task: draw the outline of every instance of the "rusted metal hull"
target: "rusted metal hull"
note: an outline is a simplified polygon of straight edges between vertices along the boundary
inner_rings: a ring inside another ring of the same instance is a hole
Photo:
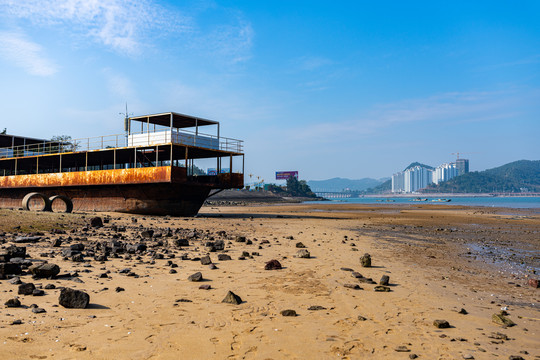
[[[243,180],[242,174],[221,174],[211,177],[187,177],[185,168],[171,167],[162,167],[106,170],[62,173],[21,175],[0,177],[0,208],[20,208],[24,196],[31,192],[39,192],[49,197],[56,195],[66,196],[73,201],[73,210],[96,211],[111,211],[144,214],[183,216],[195,216],[212,189],[241,187]]]

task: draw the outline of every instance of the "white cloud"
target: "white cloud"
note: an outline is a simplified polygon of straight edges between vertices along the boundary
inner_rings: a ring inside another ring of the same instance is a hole
[[[10,62],[23,69],[30,74],[40,76],[50,76],[54,74],[58,71],[57,66],[51,61],[45,57],[44,52],[41,46],[27,39],[23,34],[16,32],[0,32],[0,57],[1,57]]]
[[[106,77],[109,90],[112,95],[120,97],[122,99],[128,100],[133,98],[135,94],[134,87],[132,83],[129,78],[121,74],[115,72],[111,69],[105,69],[104,73]]]
[[[145,36],[150,35],[160,36],[166,33],[186,31],[190,28],[189,20],[178,13],[172,13],[148,0],[51,0],[47,1],[39,0],[0,0],[0,10],[9,16],[27,20],[41,26],[68,25],[71,32],[79,33],[90,38],[119,52],[134,55],[140,52]]]

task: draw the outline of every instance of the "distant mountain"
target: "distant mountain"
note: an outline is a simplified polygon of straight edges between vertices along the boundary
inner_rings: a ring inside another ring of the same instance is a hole
[[[513,192],[520,192],[524,191],[535,192],[540,192],[540,160],[531,161],[527,160],[521,160],[503,165],[499,167],[479,172],[471,172],[454,178],[438,185],[431,185],[423,192],[446,192],[469,193]]]
[[[344,178],[340,178],[335,178],[324,180],[310,180],[306,182],[312,190],[316,192],[318,191],[339,192],[343,191],[345,189],[349,189],[355,191],[361,191],[378,185],[388,179],[386,178],[382,179],[362,178],[364,179],[355,180]]]

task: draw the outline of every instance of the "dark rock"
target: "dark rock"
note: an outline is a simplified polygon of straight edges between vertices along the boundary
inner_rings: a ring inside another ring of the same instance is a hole
[[[16,276],[12,278],[7,282],[13,285],[17,285],[22,284],[22,282],[19,276]]]
[[[236,237],[235,241],[238,242],[246,242],[246,237],[244,236],[236,236]]]
[[[101,217],[92,217],[90,220],[90,226],[94,228],[98,228],[103,227],[103,222]]]
[[[33,291],[36,289],[34,284],[32,283],[22,283],[24,284],[20,284],[18,288],[18,294],[21,295],[32,295]]]
[[[57,287],[53,284],[48,284],[44,286],[44,289],[49,289],[47,290],[54,289]]]
[[[353,269],[345,267],[341,267],[343,268],[339,268],[343,271],[348,271],[350,272],[355,271]]]
[[[463,315],[467,315],[469,313],[463,308],[462,308],[458,311],[457,311],[458,313]]]
[[[368,319],[366,317],[359,315],[358,315],[357,319],[360,321],[367,321]]]
[[[46,311],[45,309],[38,307],[36,307],[32,309],[32,312],[37,314],[41,313],[45,313]]]
[[[540,280],[538,279],[534,279],[530,278],[528,281],[528,285],[534,288],[539,288],[540,286]]]
[[[78,243],[70,245],[69,249],[73,251],[77,251],[79,252],[84,250],[85,248],[84,244],[80,243]]]
[[[307,309],[311,311],[326,310],[326,308],[322,306],[316,305],[315,306],[311,306]]]
[[[18,275],[22,273],[21,265],[20,264],[10,263],[0,263],[0,277],[5,278],[7,274],[8,275]]]
[[[125,289],[121,287],[116,287],[115,290],[115,292],[120,292],[125,291]]]
[[[21,303],[19,299],[15,298],[11,298],[5,302],[5,306],[9,308],[16,307],[20,307],[21,305]]]
[[[237,295],[230,291],[229,290],[226,296],[222,301],[222,303],[227,303],[231,304],[238,305],[242,303],[242,299]]]
[[[212,261],[210,257],[210,256],[206,255],[208,256],[202,256],[200,260],[202,265],[208,265],[212,263]]]
[[[169,272],[171,274],[176,274],[177,272],[178,271],[174,269],[170,269]]]
[[[433,325],[438,328],[450,328],[450,325],[448,321],[444,320],[434,320]]]
[[[360,258],[360,262],[362,267],[371,267],[371,258],[370,254],[366,253]]]
[[[41,236],[29,236],[25,237],[18,237],[13,240],[12,241],[16,243],[35,243],[41,240]]]
[[[492,317],[492,321],[495,323],[504,327],[511,327],[516,325],[515,323],[504,315],[500,313],[498,314],[493,314]]]
[[[296,242],[296,248],[306,248],[306,247],[302,242],[298,242],[297,244]]]
[[[64,288],[61,292],[59,298],[59,304],[66,308],[74,308],[83,309],[87,307],[90,301],[90,297],[87,293],[82,291],[69,288]]]
[[[509,358],[509,360],[524,360],[524,358],[518,355],[510,355]]]
[[[199,289],[206,290],[207,290],[211,289],[211,285],[207,284],[206,284],[199,286]]]
[[[231,257],[229,255],[225,254],[218,254],[218,260],[221,261],[226,261],[231,260]]]
[[[59,274],[60,272],[60,268],[57,264],[45,263],[47,264],[35,265],[29,268],[30,272],[37,278],[48,278],[53,277]]]
[[[84,257],[82,253],[78,253],[73,255],[72,254],[71,260],[75,262],[84,262]]]
[[[278,260],[272,259],[274,260],[271,260],[265,264],[265,270],[277,270],[282,269],[282,266]]]
[[[418,355],[416,354],[410,354],[409,357],[410,359],[414,359],[418,358]]]
[[[58,238],[57,239],[53,239],[52,243],[51,244],[52,247],[60,247],[62,244],[62,240]]]
[[[296,255],[297,258],[310,258],[310,252],[306,249],[302,249],[298,251]]]
[[[389,292],[392,290],[389,287],[380,285],[374,287],[374,291],[379,292]]]
[[[201,272],[196,272],[188,277],[188,280],[194,282],[199,282],[203,280],[203,277]]]
[[[38,289],[34,289],[32,293],[33,296],[44,296],[45,294],[44,290]]]
[[[354,272],[354,271],[350,274],[355,278],[359,279],[363,278],[363,275],[357,272]]]
[[[145,238],[151,239],[154,235],[154,230],[150,229],[147,230],[143,231],[142,230],[141,235],[144,239]]]
[[[381,278],[380,282],[379,283],[380,285],[384,285],[385,286],[389,284],[389,276],[385,275],[384,274]]]
[[[344,284],[343,286],[347,288],[349,288],[357,290],[361,290],[362,288],[357,284]]]
[[[297,316],[297,314],[295,310],[287,309],[288,310],[284,310],[279,313],[283,316],[288,316],[293,317]]]
[[[214,264],[212,263],[208,265],[209,269],[214,270],[218,269],[218,267]]]
[[[17,258],[15,257],[21,258],[25,258],[26,256],[26,247],[21,247],[15,246],[11,245],[13,246],[9,246],[6,250],[10,258]]]

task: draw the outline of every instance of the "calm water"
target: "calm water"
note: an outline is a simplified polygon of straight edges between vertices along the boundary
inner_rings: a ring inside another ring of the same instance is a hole
[[[342,202],[348,203],[371,204],[418,204],[457,205],[474,206],[497,207],[515,208],[538,209],[540,213],[540,197],[450,197],[446,198],[452,200],[449,202],[433,202],[430,200],[438,198],[428,198],[428,201],[422,202],[411,201],[415,198],[393,197],[375,198],[375,197],[339,199],[329,199],[333,202],[339,203]],[[394,200],[388,203],[387,200]]]

